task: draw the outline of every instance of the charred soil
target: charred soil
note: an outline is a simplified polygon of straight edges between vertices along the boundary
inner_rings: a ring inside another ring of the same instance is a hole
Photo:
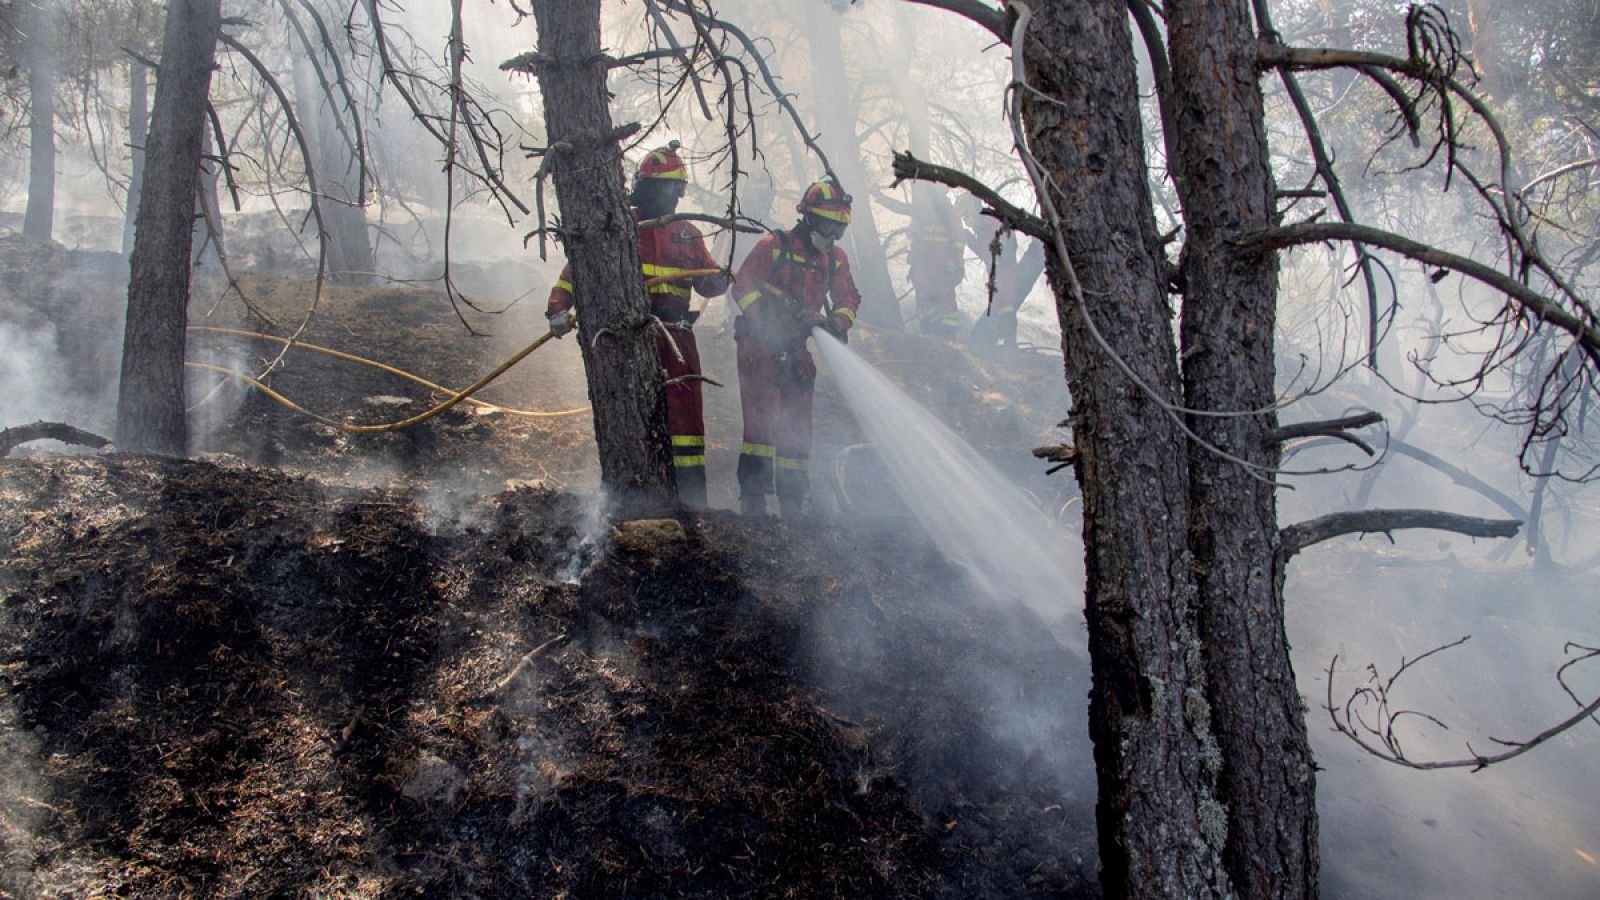
[[[588,542],[589,515],[573,497],[528,487],[493,496],[440,522],[404,492],[341,490],[259,469],[115,457],[3,463],[0,475],[4,599],[3,692],[14,789],[5,797],[7,890],[21,895],[220,896],[1014,896],[1086,892],[1090,886],[1081,797],[1063,797],[1049,779],[1029,778],[1029,760],[974,728],[983,716],[941,685],[954,661],[939,650],[1009,628],[976,611],[959,618],[929,616],[926,605],[953,576],[934,557],[893,559],[844,530],[747,522],[725,513],[619,524]],[[815,623],[842,615],[876,631],[877,650],[843,687],[819,661],[818,640],[846,640]],[[1048,638],[1033,646],[986,647],[1032,656],[1037,667],[1063,667]]]

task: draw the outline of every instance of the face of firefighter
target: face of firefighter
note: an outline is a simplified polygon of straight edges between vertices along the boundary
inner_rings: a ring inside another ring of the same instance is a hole
[[[845,232],[847,224],[816,215],[806,215],[804,222],[808,233],[807,237],[810,244],[815,250],[821,253],[827,253],[833,245]]]
[[[631,201],[638,210],[642,219],[651,219],[673,214],[687,189],[686,183],[680,180],[651,178],[640,180],[636,185]]]

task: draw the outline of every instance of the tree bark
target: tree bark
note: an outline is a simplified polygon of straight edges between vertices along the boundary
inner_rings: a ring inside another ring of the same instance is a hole
[[[148,94],[148,72],[143,62],[136,60],[129,62],[130,99],[129,104],[129,143],[131,150],[131,170],[129,186],[125,204],[125,218],[122,247],[123,257],[130,257],[133,249],[137,213],[141,198],[145,163],[145,147],[148,135],[149,121]]]
[[[115,442],[121,450],[183,455],[187,448],[183,369],[194,200],[199,182],[206,103],[220,28],[221,0],[170,0],[147,149],[145,185],[140,197],[132,259]]]
[[[580,342],[587,378],[603,484],[625,513],[668,508],[675,496],[675,482],[666,423],[664,377],[658,358],[642,276],[634,217],[627,202],[620,147],[610,114],[606,62],[600,44],[600,0],[535,0],[532,4],[544,63],[538,69],[548,140],[554,157],[551,174],[561,212],[564,244],[572,272]]]
[[[1189,534],[1196,564],[1212,723],[1222,754],[1221,798],[1228,814],[1227,868],[1240,898],[1315,897],[1318,883],[1318,828],[1314,797],[1314,765],[1285,631],[1283,595],[1274,568],[1278,538],[1274,469],[1279,459],[1275,412],[1258,412],[1274,405],[1274,337],[1278,276],[1277,255],[1240,253],[1229,240],[1274,224],[1273,189],[1254,51],[1255,38],[1249,0],[1167,0],[1166,10],[1173,89],[1172,107],[1183,146],[1174,174],[1185,217],[1182,336],[1185,403],[1193,410],[1241,412],[1226,416],[1190,415],[1188,424],[1206,444],[1190,442]]]
[[[1066,247],[1082,282],[1081,304],[1059,256],[1050,260],[1049,277],[1057,295],[1067,373],[1074,401],[1075,468],[1084,499],[1088,627],[1093,676],[1089,719],[1098,776],[1097,814],[1103,887],[1108,897],[1222,897],[1231,890],[1222,862],[1227,816],[1213,792],[1219,761],[1208,709],[1186,514],[1190,488],[1184,437],[1176,422],[1107,355],[1112,352],[1165,403],[1178,403],[1180,386],[1161,246],[1146,178],[1135,66],[1126,8],[1115,4],[1040,3],[1023,54],[1033,92],[1023,91],[1027,138],[1058,193]],[[1103,348],[1091,330],[1090,319],[1109,346]]]
[[[40,241],[50,241],[53,236],[53,211],[57,156],[54,138],[56,73],[56,49],[53,11],[41,3],[30,3],[29,8],[26,58],[27,62],[30,112],[29,188],[23,227],[23,236]]]

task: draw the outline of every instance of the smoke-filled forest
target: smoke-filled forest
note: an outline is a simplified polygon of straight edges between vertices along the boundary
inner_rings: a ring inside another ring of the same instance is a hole
[[[892,897],[1589,898],[1600,895],[1600,493],[1600,205],[1600,9],[1586,2],[1199,0],[1089,4],[1036,0],[0,0],[0,897]]]

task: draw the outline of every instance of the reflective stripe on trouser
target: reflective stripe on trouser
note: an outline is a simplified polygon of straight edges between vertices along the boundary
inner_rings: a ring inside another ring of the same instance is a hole
[[[702,382],[697,378],[689,378],[666,386],[667,415],[679,498],[683,503],[693,506],[706,506],[705,437],[703,410]],[[668,380],[702,374],[697,344],[692,331],[670,329],[657,332],[657,351]]]
[[[670,437],[678,495],[683,503],[690,506],[703,507],[707,504],[705,457],[705,439],[703,435],[674,435]]]
[[[803,498],[807,489],[806,463],[810,451],[814,392],[812,379],[795,378],[791,367],[783,366],[754,339],[738,340],[738,369],[744,440],[738,467],[738,473],[741,495],[762,496],[775,491],[795,499]]]
[[[916,305],[920,331],[927,333],[951,333],[959,328],[962,321],[953,286],[948,289],[919,287],[916,291]]]

